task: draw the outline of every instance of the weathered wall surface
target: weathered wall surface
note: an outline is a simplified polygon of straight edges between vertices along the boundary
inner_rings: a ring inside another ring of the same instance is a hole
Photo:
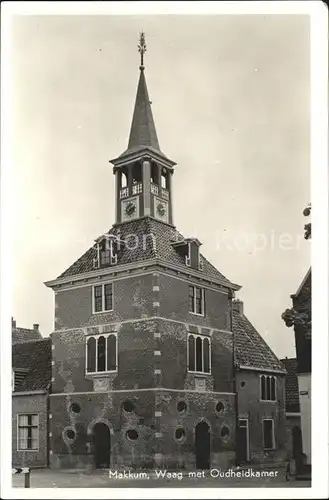
[[[13,395],[12,400],[12,463],[13,467],[38,467],[47,466],[48,449],[47,432],[48,415],[47,410],[47,396],[42,394],[28,394],[26,395]],[[17,442],[18,438],[17,431],[18,414],[39,414],[39,450],[33,450],[17,451]]]
[[[285,410],[285,381],[284,376],[276,374],[277,378],[276,388],[277,394],[277,401],[269,402],[260,401],[260,372],[254,372],[247,370],[243,370],[237,373],[238,405],[238,412],[239,418],[247,418],[249,422],[250,454],[250,463],[273,463],[285,461],[287,456],[286,445],[287,432]],[[275,436],[275,450],[264,450],[263,437],[263,429],[262,420],[265,418],[273,418],[274,422]]]

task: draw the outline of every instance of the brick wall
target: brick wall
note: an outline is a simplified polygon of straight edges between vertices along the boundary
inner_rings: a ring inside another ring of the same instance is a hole
[[[119,321],[148,317],[153,315],[152,289],[152,274],[145,274],[141,276],[129,277],[122,279],[106,279],[100,280],[96,284],[113,281],[113,311],[102,313],[92,314],[92,285],[88,285],[84,286],[56,292],[55,299],[55,330],[74,328],[78,328],[82,326],[101,324],[108,322]]]
[[[159,276],[159,300],[160,304],[159,311],[159,316],[182,321],[186,321],[209,328],[224,329],[228,329],[228,297],[227,293],[205,288],[205,316],[197,315],[189,312],[189,284],[193,284],[202,288],[202,285],[196,280],[190,280],[190,283],[184,280],[161,274]]]
[[[154,387],[154,350],[155,346],[154,333],[156,326],[156,320],[142,321],[119,323],[110,325],[118,334],[118,372],[109,375],[109,389],[124,389]],[[75,392],[92,391],[94,386],[94,376],[86,374],[85,348],[86,332],[101,333],[101,328],[94,327],[90,330],[85,328],[54,332],[52,336],[53,350],[52,393],[65,392]]]
[[[276,374],[276,378],[277,402],[266,402],[260,401],[260,372],[253,372],[248,370],[244,370],[237,373],[238,407],[239,418],[247,418],[249,422],[250,454],[250,459],[251,463],[258,463],[277,462],[284,461],[287,455],[286,450],[286,428],[285,405],[285,380],[284,376]],[[275,450],[271,451],[264,451],[263,440],[263,429],[262,422],[263,418],[273,418],[274,422],[275,436]],[[241,382],[245,384],[242,388]]]
[[[40,394],[29,395],[13,395],[12,400],[12,463],[13,467],[40,467],[47,466],[48,447],[47,444],[47,402],[48,396]],[[36,451],[32,450],[20,451],[17,450],[17,414],[39,414],[39,449]]]

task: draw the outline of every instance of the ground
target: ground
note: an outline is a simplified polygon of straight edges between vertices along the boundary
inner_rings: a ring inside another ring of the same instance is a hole
[[[147,472],[145,477],[138,479],[121,478],[117,480],[115,477],[109,478],[109,470],[88,471],[84,470],[63,470],[37,469],[31,471],[30,482],[30,488],[117,488],[121,487],[126,488],[165,488],[169,487],[178,488],[188,488],[193,487],[208,488],[214,488],[227,487],[231,488],[240,487],[259,487],[280,488],[311,487],[311,481],[286,481],[284,470],[279,470],[276,478],[259,478],[255,477],[251,478],[236,478],[232,479],[224,478],[214,478],[210,477],[210,473],[206,472],[202,478],[190,477],[185,473],[177,477],[157,478],[154,471]],[[24,474],[13,475],[13,487],[24,488]]]

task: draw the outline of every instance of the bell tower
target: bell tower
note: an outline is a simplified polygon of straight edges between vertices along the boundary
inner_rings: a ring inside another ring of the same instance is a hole
[[[172,183],[173,167],[177,164],[165,156],[160,149],[145,78],[144,56],[146,49],[145,34],[141,32],[138,47],[140,55],[140,73],[135,104],[127,149],[118,157],[112,160],[113,170],[116,180],[115,186],[116,224],[147,216],[152,217],[172,225],[173,221],[172,206]]]

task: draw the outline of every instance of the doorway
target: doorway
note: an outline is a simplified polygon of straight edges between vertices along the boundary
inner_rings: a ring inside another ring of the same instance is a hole
[[[202,421],[196,426],[195,431],[195,446],[196,464],[196,468],[204,470],[210,469],[210,428],[208,424],[204,421]]]
[[[302,435],[301,430],[299,426],[295,426],[292,430],[292,445],[293,457],[296,461],[296,466],[299,467],[302,463],[303,450],[302,447]]]
[[[94,425],[92,437],[93,441],[93,446],[94,460],[96,468],[110,468],[111,439],[110,430],[106,424],[99,422]]]
[[[239,419],[238,423],[237,436],[237,460],[238,464],[242,464],[249,461],[249,430],[248,419]]]

